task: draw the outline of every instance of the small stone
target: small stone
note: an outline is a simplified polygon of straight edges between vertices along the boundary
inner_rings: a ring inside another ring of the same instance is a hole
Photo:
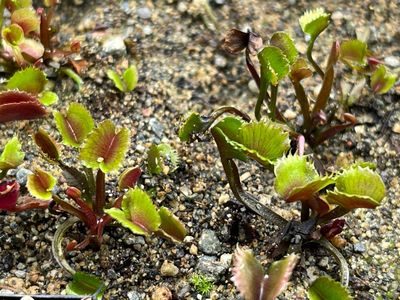
[[[228,268],[231,264],[232,258],[232,254],[230,253],[224,253],[226,254],[222,254],[220,258],[220,262]]]
[[[152,33],[152,27],[147,25],[143,27],[143,34],[147,36],[147,35],[151,35]]]
[[[223,195],[222,193],[218,200],[218,204],[221,205],[225,204],[226,203],[230,200],[230,198],[228,194],[224,193]]]
[[[103,51],[107,53],[108,54],[122,55],[126,54],[126,47],[124,41],[124,37],[121,35],[115,35],[111,36],[103,42],[103,46],[102,47]]]
[[[259,92],[258,86],[257,85],[255,81],[254,80],[250,80],[248,84],[248,87],[249,89],[252,93],[257,95]]]
[[[33,300],[35,299],[30,296],[22,296],[24,297],[20,298],[20,300]]]
[[[25,186],[27,182],[27,176],[33,173],[29,170],[24,168],[19,168],[15,176],[17,181],[21,186]]]
[[[22,270],[16,270],[14,274],[19,278],[25,278],[26,274],[26,271]]]
[[[354,252],[358,253],[362,253],[366,251],[365,245],[364,244],[360,242],[360,243],[355,244],[353,247]]]
[[[220,55],[216,55],[214,62],[217,67],[221,67],[222,68],[226,66],[227,65],[227,61],[226,61],[225,57],[224,57]]]
[[[163,135],[164,129],[164,125],[160,123],[157,119],[153,118],[152,117],[149,121],[149,124],[153,132],[157,137],[161,138]]]
[[[200,256],[197,266],[197,268],[200,273],[204,273],[215,279],[219,276],[223,274],[229,267],[217,260],[217,258],[213,256],[202,256],[201,258]]]
[[[151,300],[168,300],[172,299],[172,294],[170,290],[166,287],[162,287],[164,286],[160,287],[157,287],[155,291],[152,293]]]
[[[195,255],[199,254],[198,253],[198,247],[195,245],[193,244],[191,245],[189,250],[190,254]]]
[[[326,257],[322,258],[319,262],[319,266],[323,267],[327,267],[329,262],[329,261],[328,257]]]
[[[134,291],[130,291],[127,293],[128,299],[129,300],[140,300],[141,298],[140,294],[138,292]]]
[[[164,261],[161,267],[160,272],[162,276],[168,277],[172,277],[176,276],[179,272],[178,266],[177,268],[172,262],[171,262],[167,260],[165,261]]]
[[[200,250],[207,254],[219,254],[221,250],[221,243],[218,238],[216,234],[213,230],[204,230],[201,235],[201,236],[199,240],[199,246]]]
[[[399,133],[400,135],[400,122],[396,122],[392,128],[392,131],[395,133]]]
[[[388,66],[394,68],[396,68],[400,66],[400,61],[399,57],[393,56],[388,56],[384,58],[384,63]]]
[[[288,109],[283,113],[285,114],[283,114],[285,118],[289,120],[294,120],[292,119],[296,118],[296,114],[297,116],[296,112],[290,109]]]
[[[143,19],[147,19],[151,18],[152,13],[151,10],[147,7],[141,7],[137,9],[137,13],[139,17],[139,18]]]

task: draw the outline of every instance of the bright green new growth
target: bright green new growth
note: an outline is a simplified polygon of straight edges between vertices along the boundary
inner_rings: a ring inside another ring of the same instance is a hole
[[[36,168],[33,174],[28,175],[27,182],[27,188],[31,195],[39,199],[46,200],[50,200],[52,197],[52,190],[57,182],[56,178],[55,178],[49,173],[39,168]]]
[[[40,96],[39,100],[43,105],[48,106],[52,105],[58,102],[59,99],[57,94],[53,92],[49,91],[44,91],[38,96]]]
[[[70,68],[68,68],[62,67],[64,68],[60,68],[60,72],[64,73],[66,75],[70,78],[76,83],[78,90],[80,89],[83,84],[83,81],[81,77],[75,72]]]
[[[276,177],[275,182],[275,191],[288,202],[312,199],[316,193],[328,185],[334,183],[333,179],[329,177],[320,177],[313,164],[314,163],[309,162],[307,156],[289,155],[278,160],[275,166],[274,172]]]
[[[101,300],[106,288],[104,282],[99,278],[95,276],[86,273],[80,272],[76,272],[73,276],[72,282],[68,283],[66,287],[65,291],[67,295],[92,295],[96,294],[96,299]]]
[[[138,80],[138,73],[137,69],[135,65],[131,65],[128,69],[126,69],[121,78],[115,71],[111,70],[112,69],[107,70],[107,74],[108,78],[112,80],[116,88],[123,92],[128,92],[132,91],[136,87]]]
[[[310,300],[351,300],[353,299],[350,295],[347,289],[338,282],[334,281],[333,279],[329,277],[324,276],[316,279],[311,285],[308,291],[308,296]]]
[[[348,40],[341,43],[340,48],[340,57],[339,55],[340,60],[352,68],[359,68],[365,66],[367,63],[367,51],[368,51],[366,43],[359,40]]]
[[[385,186],[380,176],[368,167],[364,168],[360,166],[354,166],[342,172],[336,179],[336,183],[334,191],[328,191],[326,199],[329,203],[336,204],[341,206],[348,210],[356,208],[374,208],[379,206],[385,196]]]
[[[161,220],[160,231],[159,233],[164,236],[176,242],[182,242],[184,239],[187,233],[186,229],[184,226],[177,217],[170,212],[167,208],[163,207],[161,207],[158,212]]]
[[[392,88],[396,81],[397,77],[395,74],[393,74],[389,73],[384,65],[380,65],[371,76],[371,87],[374,92],[379,94],[383,94],[387,92]]]
[[[44,89],[47,82],[47,78],[43,71],[33,67],[29,67],[25,69],[17,72],[8,80],[6,87],[8,90],[17,89],[21,91],[25,91],[32,94],[36,95],[41,93]]]
[[[176,151],[170,145],[166,144],[161,144],[157,145],[152,145],[147,153],[147,161],[148,169],[151,174],[157,174],[157,175],[162,173],[167,174],[177,169],[179,162],[179,157]]]
[[[206,276],[206,275],[196,273],[191,276],[189,281],[194,287],[197,292],[205,296],[207,296],[211,291],[214,285],[214,281]]]
[[[8,43],[13,46],[17,46],[23,42],[24,38],[24,33],[22,29],[19,25],[15,24],[11,24],[10,26],[3,28],[2,32],[2,36],[4,40]]]
[[[326,13],[323,8],[318,8],[316,9],[307,11],[300,17],[299,22],[303,32],[310,35],[312,39],[317,37],[323,30],[325,30],[329,23],[330,14]]]
[[[295,62],[298,56],[298,52],[291,37],[285,32],[277,32],[272,35],[272,36],[270,40],[270,44],[280,49],[286,57],[291,65]]]
[[[87,136],[92,130],[94,126],[94,122],[88,110],[82,105],[78,103],[71,103],[68,108],[66,113],[54,112],[54,117],[58,131],[59,131],[63,139],[63,143],[68,146],[79,147],[84,140],[85,140]]]
[[[155,207],[147,193],[138,188],[133,189],[129,189],[127,193],[123,197],[121,209],[113,208],[103,210],[108,214],[119,222],[123,226],[131,230],[133,233],[141,235],[149,235],[158,230],[161,224],[161,219]]]
[[[276,86],[282,78],[283,79],[289,72],[289,67],[290,61],[285,55],[283,51],[277,47],[273,46],[266,46],[262,51],[258,53],[258,57],[261,65],[261,77],[265,76],[266,80],[273,85]]]
[[[7,170],[15,168],[22,164],[25,154],[25,153],[21,151],[21,145],[18,139],[15,135],[12,139],[7,142],[5,146],[3,151],[0,156],[0,170],[4,172],[5,171],[6,172]]]
[[[178,133],[180,140],[185,142],[189,142],[190,140],[191,135],[197,133],[201,132],[203,128],[203,123],[199,114],[194,112],[193,111],[186,119],[185,117],[185,121],[183,124],[180,128]]]
[[[109,120],[105,120],[99,124],[97,128],[90,133],[81,150],[79,157],[87,167],[95,169],[99,168],[105,173],[117,170],[122,163],[129,146],[129,132],[126,128],[122,128],[117,131],[114,124]]]

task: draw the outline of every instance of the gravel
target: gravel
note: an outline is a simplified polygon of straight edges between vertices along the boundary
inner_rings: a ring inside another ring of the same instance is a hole
[[[224,31],[232,27],[252,29],[261,33],[265,42],[273,31],[288,29],[296,40],[298,48],[304,54],[306,45],[297,20],[304,10],[321,5],[302,1],[272,2],[256,0],[242,1],[209,1],[219,23],[217,29],[211,29],[198,12],[193,11],[193,1],[126,1],[118,5],[109,1],[85,1],[79,6],[73,6],[67,1],[63,1],[55,16],[57,22],[61,21],[59,39],[62,45],[76,37],[83,43],[80,57],[88,61],[88,71],[81,75],[85,82],[79,92],[69,78],[58,78],[54,89],[61,98],[55,109],[63,108],[68,102],[77,101],[88,107],[97,122],[108,117],[118,124],[128,127],[132,134],[131,147],[125,166],[145,165],[145,155],[150,143],[162,141],[171,144],[180,154],[180,166],[174,173],[153,177],[143,174],[139,186],[151,191],[156,205],[169,207],[185,223],[190,237],[180,244],[174,244],[157,237],[138,237],[119,227],[106,228],[105,242],[98,252],[90,249],[70,252],[67,259],[76,269],[101,276],[107,283],[106,299],[149,299],[170,293],[177,299],[195,299],[199,296],[188,283],[192,273],[208,273],[214,280],[213,299],[239,299],[231,280],[230,265],[231,255],[237,245],[250,247],[267,269],[270,264],[265,252],[275,227],[238,205],[228,187],[215,145],[205,136],[204,141],[186,145],[179,142],[176,132],[182,118],[189,110],[205,114],[222,105],[233,105],[252,115],[258,92],[246,69],[243,56],[231,57],[219,50],[219,43]],[[350,110],[364,123],[317,149],[321,160],[328,165],[333,165],[341,153],[351,153],[353,159],[374,160],[387,188],[387,197],[384,204],[374,211],[359,210],[347,216],[341,251],[350,265],[350,290],[356,299],[380,299],[396,299],[400,293],[398,268],[400,225],[400,190],[399,186],[400,120],[399,86],[388,95],[366,95]],[[51,239],[58,225],[65,221],[65,216],[53,216],[47,211],[31,211],[17,214],[0,214],[0,292],[5,290],[35,294],[57,294],[63,291],[69,279],[53,260],[50,249]],[[333,37],[352,38],[359,27],[370,28],[369,44],[372,51],[380,56],[390,68],[398,68],[398,23],[400,11],[395,1],[355,1],[327,1],[324,5],[328,11],[335,12],[332,17],[336,27],[332,26],[316,42],[315,60],[322,62]],[[312,277],[328,274],[337,279],[338,269],[334,260],[323,251],[316,249],[307,249],[303,265],[297,267],[288,288],[279,299],[304,299]],[[287,219],[297,216],[295,206],[285,204],[273,193],[273,174],[250,164],[241,164],[240,171],[248,177],[244,184],[247,191],[259,196]],[[50,119],[0,125],[1,145],[18,131],[27,154],[23,168],[30,169],[34,163],[46,169],[51,166],[40,158],[31,141],[31,133],[42,125],[55,135],[55,127]],[[139,71],[139,84],[132,93],[123,94],[116,90],[105,74],[107,69],[123,70],[135,61]],[[283,87],[279,89],[279,105],[292,116],[299,109],[293,102],[293,93]],[[179,270],[175,276],[162,276],[161,269],[166,260]],[[63,155],[69,159],[76,155],[64,147]],[[110,189],[118,174],[108,174]]]

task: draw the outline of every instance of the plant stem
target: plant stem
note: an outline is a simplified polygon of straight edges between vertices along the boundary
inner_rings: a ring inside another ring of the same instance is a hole
[[[86,224],[86,216],[80,211],[76,208],[70,204],[64,201],[59,197],[56,195],[52,195],[53,200],[61,207],[63,211],[67,212],[74,216],[78,217],[80,220]],[[88,224],[87,224],[88,226],[90,225]]]
[[[312,124],[310,113],[310,109],[308,100],[303,87],[299,81],[296,81],[292,80],[292,83],[295,90],[297,100],[299,101],[300,106],[304,121],[304,131],[308,134],[311,128]]]
[[[225,159],[221,157],[221,161],[229,183],[231,189],[235,197],[242,203],[250,209],[268,221],[270,221],[281,228],[287,225],[287,221],[282,217],[260,203],[257,198],[250,194],[245,192],[242,187],[238,170],[236,165],[232,159]]]
[[[261,80],[259,88],[259,92],[255,108],[255,116],[258,121],[261,119],[261,110],[263,103],[264,99],[269,99],[269,96],[267,90],[269,83],[268,85],[268,81],[266,81],[262,72],[261,76]]]
[[[271,97],[269,102],[270,118],[273,121],[275,121],[276,113],[276,107],[278,88],[278,83],[275,87],[275,85],[271,85]]]
[[[254,65],[250,56],[250,54],[248,49],[247,47],[245,51],[246,63],[247,67],[249,71],[252,76],[258,87],[259,89],[260,87],[260,77]]]
[[[52,242],[52,252],[55,259],[60,266],[65,270],[72,275],[74,275],[76,271],[72,268],[66,260],[64,254],[62,242],[64,238],[65,234],[75,223],[79,221],[80,220],[74,217],[72,217],[68,219],[58,227],[54,235]]]
[[[251,119],[248,115],[233,107],[224,106],[219,108],[210,114],[209,118],[211,119],[210,125],[204,130],[206,130],[210,127],[215,120],[223,114],[226,113],[228,113],[239,116],[240,117],[247,122],[249,122],[252,120]]]
[[[102,216],[103,214],[103,209],[105,205],[106,196],[105,195],[105,173],[103,172],[99,169],[96,176],[96,194],[94,203],[93,208],[94,211],[97,215]]]
[[[319,244],[322,246],[332,254],[336,261],[339,265],[341,273],[341,284],[346,287],[348,286],[349,282],[349,270],[347,262],[343,256],[337,249],[337,248],[332,245],[327,239],[323,238],[319,239],[321,240],[311,241]]]
[[[326,214],[319,219],[318,223],[319,225],[323,225],[334,219],[340,218],[341,217],[349,212],[348,210],[340,206],[337,206],[337,207]]]
[[[312,53],[315,41],[317,37],[316,35],[315,37],[311,37],[311,39],[309,42],[307,50],[307,57],[309,61],[312,65],[315,70],[321,77],[322,78],[324,78],[324,73],[317,63],[314,60],[312,56]]]
[[[310,215],[310,209],[308,205],[305,202],[301,202],[301,221],[303,222],[309,219]]]

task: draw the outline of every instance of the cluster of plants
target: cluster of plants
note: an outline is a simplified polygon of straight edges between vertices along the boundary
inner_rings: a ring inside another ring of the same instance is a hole
[[[120,174],[115,189],[111,195],[106,194],[106,185],[110,184],[110,173],[120,170],[122,164],[130,143],[129,129],[116,127],[112,121],[106,120],[96,126],[89,112],[80,103],[71,103],[65,111],[55,111],[53,115],[64,146],[68,147],[68,153],[76,153],[77,162],[63,157],[60,143],[41,127],[32,137],[41,152],[47,170],[36,164],[27,179],[27,188],[30,195],[21,195],[20,186],[16,180],[3,180],[10,169],[15,169],[23,162],[24,154],[21,150],[21,145],[17,137],[12,138],[5,146],[0,158],[1,179],[0,188],[0,210],[17,212],[34,209],[47,209],[55,215],[70,215],[69,219],[59,226],[52,242],[53,254],[59,264],[71,274],[80,278],[87,276],[89,282],[93,281],[90,275],[75,272],[65,259],[63,243],[66,232],[78,221],[84,224],[87,230],[84,238],[80,241],[73,240],[65,246],[68,251],[81,250],[90,245],[97,247],[103,242],[103,229],[114,220],[134,233],[141,235],[158,235],[176,242],[182,242],[187,232],[184,226],[166,207],[157,208],[152,202],[150,196],[136,185],[142,170],[138,167],[125,168]],[[55,189],[57,182],[65,189]],[[53,176],[58,173],[55,168],[61,171],[61,175]],[[76,283],[71,283],[73,288]]]
[[[235,197],[251,210],[280,228],[273,241],[267,248],[270,258],[278,258],[291,253],[301,253],[306,245],[314,243],[326,248],[333,256],[341,268],[341,284],[323,276],[312,284],[309,293],[310,299],[351,299],[345,288],[349,280],[348,264],[341,254],[330,241],[344,229],[345,221],[342,217],[358,208],[377,208],[385,198],[385,186],[374,165],[368,162],[358,162],[342,169],[325,167],[315,154],[323,143],[344,130],[357,124],[356,117],[347,112],[350,103],[342,100],[353,96],[352,101],[360,96],[361,84],[368,82],[372,92],[380,94],[388,92],[397,79],[377,60],[364,42],[356,40],[333,41],[324,69],[313,59],[313,48],[317,39],[330,23],[330,15],[322,9],[316,9],[305,13],[299,20],[300,26],[309,39],[306,58],[299,54],[291,37],[285,32],[275,32],[265,47],[260,36],[252,31],[244,32],[232,28],[223,39],[222,46],[229,54],[237,54],[245,50],[246,67],[260,89],[255,106],[255,119],[234,107],[222,107],[204,117],[196,112],[189,114],[179,132],[180,140],[187,142],[204,139],[205,134],[210,133],[216,144],[229,185]],[[246,300],[259,299],[274,299],[282,292],[296,264],[298,257],[292,254],[272,265],[268,276],[264,276],[262,267],[248,250],[238,249],[235,253],[233,273],[236,286]],[[275,174],[274,190],[286,203],[299,202],[301,207],[301,219],[287,220],[268,207],[260,203],[255,196],[246,192],[242,186],[236,161],[255,162],[263,168]],[[284,80],[290,80],[299,105],[302,122],[294,124],[286,120],[277,103],[279,85]],[[354,88],[349,90],[335,99],[331,96],[338,80],[337,62],[345,64],[342,72],[349,71],[357,80]],[[315,100],[302,83],[305,78],[323,80]]]

